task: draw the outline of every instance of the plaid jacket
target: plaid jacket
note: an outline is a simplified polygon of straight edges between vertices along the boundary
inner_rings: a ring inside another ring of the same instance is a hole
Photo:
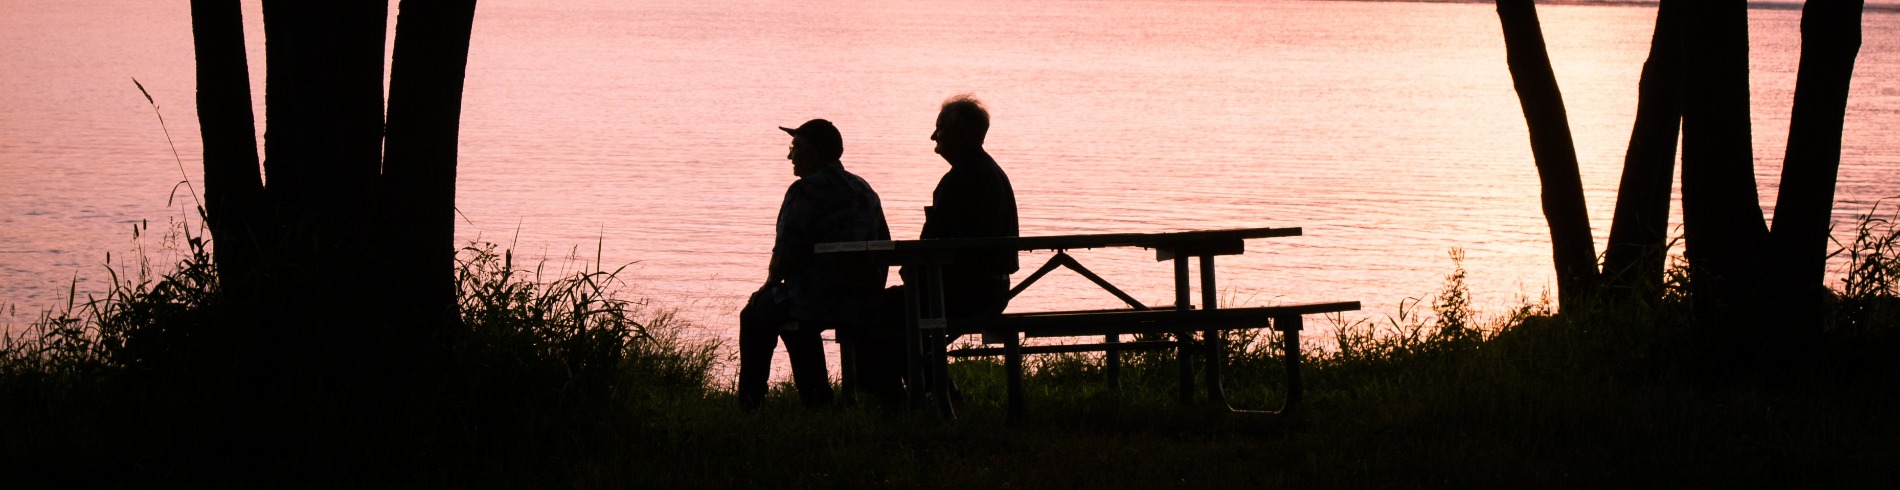
[[[842,165],[834,165],[806,174],[788,188],[778,218],[772,265],[786,280],[773,293],[776,301],[790,301],[791,316],[802,320],[860,322],[883,285],[888,274],[886,265],[868,261],[858,255],[814,254],[814,245],[818,243],[848,241],[889,240],[890,234],[878,195],[865,180],[844,170]]]

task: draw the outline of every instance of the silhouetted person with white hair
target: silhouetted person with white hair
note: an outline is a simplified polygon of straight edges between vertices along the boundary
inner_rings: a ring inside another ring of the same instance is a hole
[[[928,208],[920,239],[998,237],[1019,237],[1018,213],[1012,186],[1006,173],[983,147],[990,120],[987,108],[971,94],[950,97],[942,106],[931,139],[936,142],[935,150],[951,167],[935,188],[932,207]],[[1011,274],[1020,269],[1017,254],[1012,250],[999,250],[987,254],[957,257],[956,265],[945,269],[943,280],[947,297],[946,312],[956,318],[1000,314],[1007,305]]]
[[[986,107],[971,94],[953,96],[942,104],[931,139],[935,142],[935,150],[951,167],[935,188],[920,239],[1020,237],[1017,207],[1009,177],[983,147],[990,120]],[[944,268],[942,280],[946,316],[961,318],[1000,315],[1009,301],[1010,274],[1020,269],[1016,250],[998,250],[990,252],[958,256],[953,264]],[[875,346],[868,346],[860,352],[859,363],[865,391],[882,395],[899,390],[896,384],[905,371],[902,344],[881,338]],[[903,321],[893,313],[903,313],[901,289],[893,287],[883,302],[885,323]],[[922,287],[921,278],[907,267],[901,274],[906,282],[903,288]]]

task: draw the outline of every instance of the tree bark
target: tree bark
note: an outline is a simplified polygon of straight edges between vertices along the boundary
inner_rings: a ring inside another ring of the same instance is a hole
[[[391,309],[398,328],[425,335],[441,336],[450,333],[458,322],[455,283],[454,209],[460,111],[476,0],[405,0],[401,3],[392,66],[383,180],[385,284],[407,294]]]
[[[1534,4],[1531,0],[1498,0],[1496,4],[1504,35],[1509,66],[1529,130],[1533,154],[1539,171],[1543,208],[1552,236],[1553,258],[1559,285],[1559,300],[1564,306],[1581,305],[1594,293],[1597,281],[1596,256],[1573,143],[1561,94],[1549,61]]]
[[[383,113],[384,49],[389,11],[387,0],[323,2],[267,0],[263,4],[267,57],[264,179],[260,179],[240,12],[236,0],[193,0],[208,199],[206,214],[220,246],[214,252],[225,286],[225,301],[236,304],[249,333],[234,350],[249,353],[244,371],[267,386],[312,387],[312,383],[336,383],[370,401],[390,392],[424,354],[416,348],[457,321],[454,270],[454,187],[461,102],[475,0],[407,0],[392,69],[387,141]],[[255,291],[234,297],[232,287],[241,280]]]
[[[197,85],[197,102],[201,131],[206,199],[204,212],[215,246],[214,260],[224,290],[248,293],[261,245],[255,227],[263,205],[248,68],[245,50],[241,8],[238,0],[192,0],[191,5]]]
[[[1781,326],[1803,333],[1818,333],[1821,323],[1826,255],[1837,174],[1840,165],[1843,128],[1850,81],[1861,40],[1861,19],[1864,1],[1810,1],[1804,5],[1801,25],[1802,49],[1794,97],[1790,129],[1772,231],[1774,282],[1785,313]]]
[[[350,275],[370,237],[356,230],[369,221],[367,211],[380,170],[382,146],[383,50],[388,6],[382,1],[309,2],[293,0],[275,0],[264,2],[267,56],[271,61],[267,67],[265,163],[267,190],[280,205],[280,226],[296,237],[285,244],[292,276],[301,276],[316,296],[341,296],[335,276]]]
[[[385,318],[380,288],[364,286],[374,283],[374,213],[382,154],[383,66],[388,10],[384,0],[348,0],[329,2],[266,0],[263,4],[266,38],[267,72],[265,154],[266,192],[275,205],[271,211],[279,244],[269,260],[267,294],[270,330],[262,340],[283,351],[284,369],[347,383],[362,381],[391,359],[387,342],[374,327]]]
[[[271,61],[267,67],[266,115],[269,126],[265,136],[266,176],[270,189],[298,212],[321,215],[341,201],[373,197],[369,191],[381,169],[383,70],[387,2],[382,0],[353,0],[334,2],[272,0],[264,2],[267,56]]]
[[[1614,217],[1605,253],[1603,272],[1607,287],[1619,291],[1622,296],[1652,301],[1660,297],[1664,264],[1668,246],[1667,224],[1681,116],[1684,80],[1680,0],[1665,0],[1660,3],[1648,58],[1642,69],[1637,111],[1619,187]]]
[[[1682,196],[1690,288],[1698,318],[1707,324],[1740,327],[1729,336],[1746,336],[1760,322],[1735,310],[1758,299],[1760,252],[1767,238],[1754,176],[1749,108],[1747,4],[1740,0],[1690,2],[1685,18],[1688,70],[1682,127]]]

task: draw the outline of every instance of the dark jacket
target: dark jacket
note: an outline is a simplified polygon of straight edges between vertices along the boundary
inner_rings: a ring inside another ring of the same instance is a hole
[[[808,173],[789,187],[780,210],[772,260],[773,270],[785,280],[772,294],[777,301],[790,301],[791,316],[804,320],[835,321],[861,321],[861,315],[885,283],[887,266],[854,255],[814,253],[814,245],[827,242],[889,240],[890,235],[878,195],[865,180],[844,170],[842,165],[833,165]]]
[[[929,208],[920,239],[992,237],[1020,237],[1016,200],[1008,177],[988,153],[979,151],[944,155],[952,167],[941,179],[933,194],[933,206]],[[946,276],[962,274],[1006,275],[1020,269],[1015,251],[998,251],[991,254],[974,257],[960,257]]]
[[[975,152],[945,155],[952,169],[944,175],[933,194],[933,205],[926,209],[926,221],[920,237],[924,239],[1002,237],[1020,236],[1016,203],[1011,185],[1006,174],[988,154],[979,150]],[[1010,284],[1009,275],[1020,268],[1015,249],[960,255],[954,264],[943,269],[947,313],[955,318],[998,314],[1007,307]],[[907,284],[916,280],[907,269],[903,274]]]

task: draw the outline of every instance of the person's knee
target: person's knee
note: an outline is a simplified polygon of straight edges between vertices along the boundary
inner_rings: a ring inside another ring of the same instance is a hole
[[[791,329],[782,324],[772,329],[783,338],[789,349],[822,349],[823,340],[821,333],[826,326],[809,322],[799,322]]]
[[[899,285],[886,288],[879,295],[875,304],[876,310],[871,317],[876,319],[876,323],[887,323],[902,320],[906,308],[905,297],[905,286]]]
[[[739,323],[742,335],[747,331],[776,334],[782,325],[794,321],[785,305],[774,301],[769,294],[762,292],[753,295],[740,313]]]
[[[771,316],[770,308],[759,301],[759,297],[755,295],[741,311],[739,317],[741,329],[756,328],[763,324],[771,323]]]

